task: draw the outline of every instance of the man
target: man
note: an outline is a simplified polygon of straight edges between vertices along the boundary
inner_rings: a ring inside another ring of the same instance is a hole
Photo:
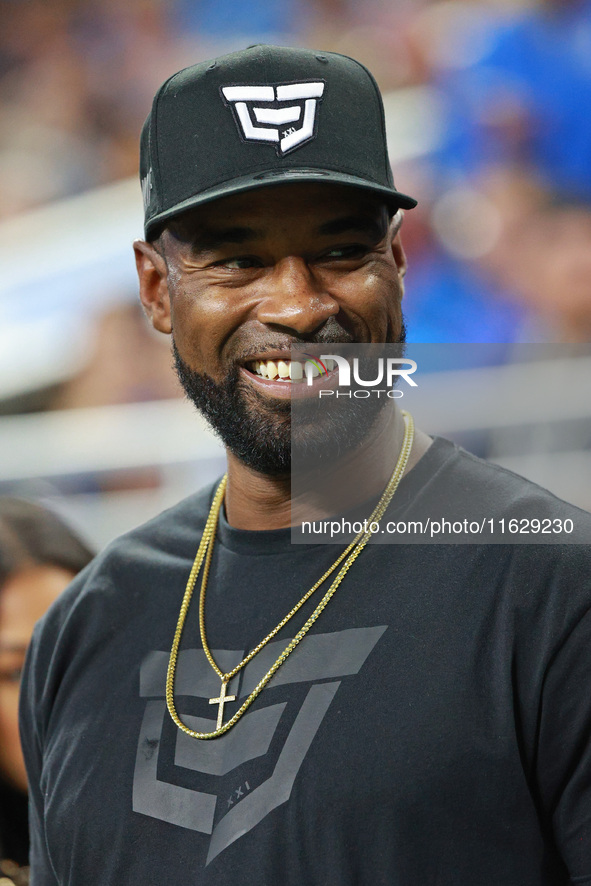
[[[142,136],[141,176],[146,206],[146,239],[135,244],[142,302],[155,329],[172,335],[176,367],[186,391],[222,437],[228,449],[228,483],[194,496],[110,546],[71,588],[38,628],[24,681],[22,728],[30,775],[33,886],[183,882],[206,884],[406,884],[535,886],[591,881],[590,551],[580,545],[374,545],[361,533],[345,551],[330,545],[291,545],[290,437],[330,465],[327,452],[343,451],[336,473],[363,476],[364,501],[349,502],[371,519],[407,519],[434,500],[460,511],[470,496],[486,501],[492,516],[525,514],[573,521],[588,539],[591,519],[537,487],[413,429],[399,410],[375,409],[363,430],[354,412],[329,420],[292,429],[290,403],[313,398],[291,346],[330,353],[343,345],[397,343],[405,337],[400,307],[406,263],[399,236],[402,209],[415,203],[394,188],[386,155],[382,108],[375,82],[362,66],[342,56],[271,47],[254,47],[175,74],[158,92]]]

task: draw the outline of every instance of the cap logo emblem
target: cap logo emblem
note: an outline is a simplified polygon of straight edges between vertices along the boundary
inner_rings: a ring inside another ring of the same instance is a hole
[[[151,192],[153,187],[152,174],[152,170],[151,166],[147,173],[141,180],[141,187],[143,199],[144,206],[144,210],[147,210],[150,202],[151,196]]]
[[[222,87],[221,91],[226,104],[232,107],[241,137],[246,141],[275,144],[278,156],[283,156],[313,139],[316,135],[317,107],[323,95],[325,86],[324,81],[307,81],[275,85],[233,85]]]

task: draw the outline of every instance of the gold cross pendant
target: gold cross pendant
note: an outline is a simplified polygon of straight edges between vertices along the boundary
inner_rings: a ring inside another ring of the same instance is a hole
[[[222,726],[224,707],[225,703],[227,702],[236,700],[236,696],[227,696],[226,694],[228,683],[222,680],[222,683],[219,697],[215,698],[209,699],[209,704],[219,704],[216,729],[220,729]]]

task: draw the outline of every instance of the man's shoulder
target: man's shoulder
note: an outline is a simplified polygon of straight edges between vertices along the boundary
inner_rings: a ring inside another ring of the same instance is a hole
[[[116,564],[120,562],[128,565],[139,559],[147,558],[151,563],[163,556],[173,556],[186,557],[189,551],[194,555],[209,512],[213,495],[217,484],[211,484],[201,490],[192,494],[150,519],[110,542],[93,562],[95,568],[108,564]]]
[[[28,704],[41,705],[46,712],[50,710],[68,674],[79,675],[95,656],[103,656],[106,648],[139,650],[147,636],[158,632],[163,624],[167,644],[172,636],[172,628],[165,622],[180,603],[192,561],[196,554],[209,509],[214,485],[188,497],[137,528],[115,539],[80,573],[37,623],[30,647],[25,670]]]
[[[485,526],[497,528],[504,526],[497,521],[505,520],[503,538],[499,537],[498,542],[551,542],[591,544],[591,513],[562,499],[548,489],[500,465],[484,460],[445,438],[436,438],[424,458],[425,464],[421,466],[422,480],[412,508],[439,518],[485,521]],[[511,524],[512,533],[508,528],[508,520],[519,521]]]
[[[112,541],[104,550],[104,557],[113,557],[122,552],[127,556],[138,548],[145,553],[146,549],[157,552],[163,549],[179,551],[184,550],[187,544],[194,546],[198,542],[204,527],[218,483],[216,482],[188,496],[155,516]]]
[[[503,503],[534,503],[542,507],[548,514],[561,513],[577,516],[591,528],[591,513],[563,499],[545,487],[501,465],[483,459],[457,446],[458,458],[462,468],[474,482],[482,484],[482,490],[486,490],[493,494],[493,500]]]
[[[81,608],[103,610],[108,603],[110,610],[128,605],[133,597],[149,590],[161,582],[165,584],[167,575],[184,571],[196,553],[216,486],[212,484],[182,500],[144,523],[113,540],[76,577],[50,608],[39,624],[39,630],[58,630],[70,614]]]

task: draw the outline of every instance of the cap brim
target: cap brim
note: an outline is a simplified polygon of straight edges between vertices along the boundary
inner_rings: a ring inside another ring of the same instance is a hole
[[[391,209],[411,209],[417,205],[417,200],[394,189],[351,175],[336,171],[305,168],[299,169],[292,168],[287,170],[260,172],[231,180],[199,193],[152,217],[145,225],[145,236],[147,240],[156,235],[157,230],[161,229],[167,221],[191,209],[225,197],[255,189],[299,182],[325,182],[347,186],[373,193],[383,198]]]

